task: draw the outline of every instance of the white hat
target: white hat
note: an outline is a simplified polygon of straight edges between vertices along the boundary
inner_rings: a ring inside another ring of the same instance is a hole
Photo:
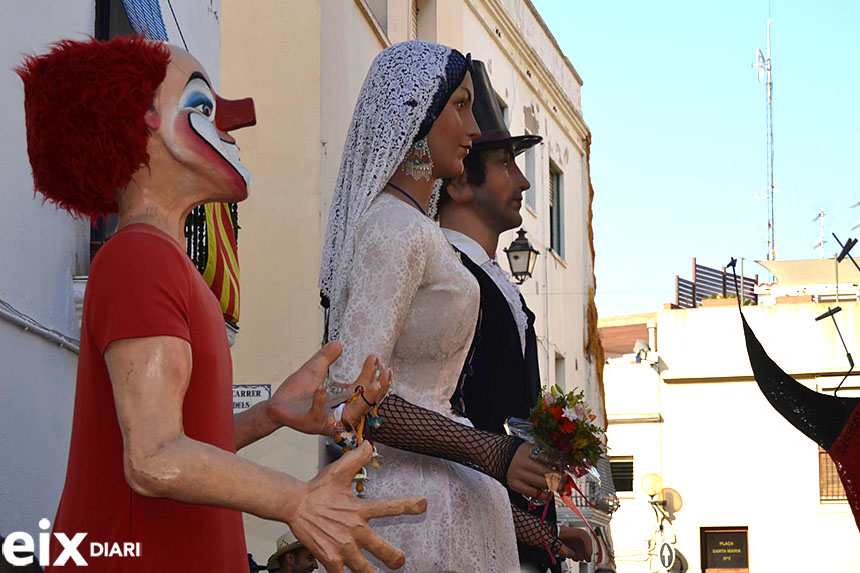
[[[267,563],[267,569],[274,570],[279,567],[278,559],[286,553],[304,546],[289,529],[288,531],[279,537],[276,542],[276,551],[270,557]]]

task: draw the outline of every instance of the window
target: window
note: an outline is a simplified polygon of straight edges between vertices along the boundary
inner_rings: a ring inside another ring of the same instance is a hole
[[[562,388],[566,390],[566,386],[565,381],[566,377],[565,366],[565,358],[559,354],[555,354],[555,384]]]
[[[633,463],[633,456],[610,456],[610,464],[612,477],[616,492],[633,492],[633,478],[634,474]]]
[[[525,175],[530,184],[530,188],[526,190],[525,195],[526,204],[532,209],[536,211],[536,186],[535,151],[537,146],[533,146],[524,152],[525,162]]]
[[[564,230],[563,226],[564,220],[564,205],[563,178],[561,170],[556,167],[554,163],[550,161],[549,172],[549,203],[550,211],[549,215],[550,223],[550,235],[551,239],[550,246],[552,250],[562,257],[564,256]]]
[[[388,33],[387,28],[387,14],[388,0],[366,0],[367,5],[380,27],[386,34]]]
[[[825,450],[819,447],[819,472],[820,502],[839,501],[847,501],[846,492],[838,474],[835,464]]]
[[[133,34],[133,30],[122,4],[121,0],[97,0],[95,8],[95,37],[100,40],[108,40],[117,36],[128,36]]]

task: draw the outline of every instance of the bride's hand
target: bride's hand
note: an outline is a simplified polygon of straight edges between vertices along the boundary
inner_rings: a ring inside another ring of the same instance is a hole
[[[527,497],[540,500],[548,486],[547,474],[557,473],[557,469],[552,466],[544,453],[535,448],[534,444],[523,442],[516,451],[507,472],[506,479],[508,487]],[[538,455],[533,457],[534,451],[538,451]]]
[[[332,410],[326,406],[326,397],[325,380],[328,367],[341,355],[342,347],[339,342],[330,342],[311,357],[306,363],[283,382],[268,402],[266,412],[269,418],[278,426],[287,426],[307,434],[331,435],[342,429],[342,424],[337,423]],[[360,373],[352,387],[362,386],[368,402],[372,403],[382,398],[390,386],[391,370],[384,370],[376,378],[376,372],[378,361],[374,356],[368,356]],[[360,398],[345,407],[343,419],[352,421],[356,420],[371,408]]]
[[[562,543],[571,550],[573,554],[570,558],[579,561],[590,561],[593,551],[593,546],[590,534],[585,530],[573,527],[561,526],[559,533],[559,538]]]
[[[362,372],[351,387],[351,393],[345,395],[351,396],[360,385],[364,391],[356,399],[344,406],[341,419],[354,427],[361,416],[370,412],[385,396],[389,390],[392,377],[392,369],[382,369],[374,380],[371,376],[372,383],[368,384],[365,372],[369,367],[375,373],[378,362],[375,356],[367,356]]]

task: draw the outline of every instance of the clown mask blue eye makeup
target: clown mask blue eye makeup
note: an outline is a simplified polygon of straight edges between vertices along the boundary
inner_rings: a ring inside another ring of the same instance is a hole
[[[211,121],[214,120],[216,100],[208,84],[202,76],[202,75],[194,73],[186,85],[180,98],[179,103],[180,109],[191,109],[202,115]]]

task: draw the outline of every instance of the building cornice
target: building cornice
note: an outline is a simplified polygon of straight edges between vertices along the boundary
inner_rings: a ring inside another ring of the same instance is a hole
[[[673,376],[669,370],[662,372],[662,381],[667,384],[701,384],[724,383],[756,383],[755,378],[751,375],[700,376],[696,376],[685,373]],[[787,374],[810,389],[815,389],[816,381],[836,379],[838,381],[845,374],[845,370],[835,368],[815,371],[799,371],[787,372]],[[852,380],[855,376],[850,376],[842,389],[857,388],[857,383]],[[829,387],[823,386],[824,391]]]
[[[563,52],[557,42],[554,36],[547,26],[537,10],[534,6],[531,0],[523,0],[529,9],[554,46],[562,57],[564,62],[582,87],[583,81],[575,68],[567,57]]]
[[[574,127],[574,133],[571,139],[580,153],[584,153],[583,141],[591,132],[580,113],[534,48],[526,41],[504,8],[498,0],[465,0],[466,3],[502,51],[513,58],[519,55],[524,62],[514,62],[514,67],[525,83],[529,85],[542,103],[547,113],[553,115],[564,130],[569,125]],[[559,48],[559,53],[581,86],[583,81]],[[558,50],[558,44],[541,19],[538,23]],[[535,13],[534,7],[527,1],[531,14]],[[487,13],[497,25],[493,25],[488,18]],[[507,38],[510,45],[506,45],[503,38]],[[535,77],[528,75],[529,70]]]
[[[654,423],[661,423],[665,421],[660,413],[649,413],[647,414],[613,414],[607,416],[607,425],[631,424]]]

